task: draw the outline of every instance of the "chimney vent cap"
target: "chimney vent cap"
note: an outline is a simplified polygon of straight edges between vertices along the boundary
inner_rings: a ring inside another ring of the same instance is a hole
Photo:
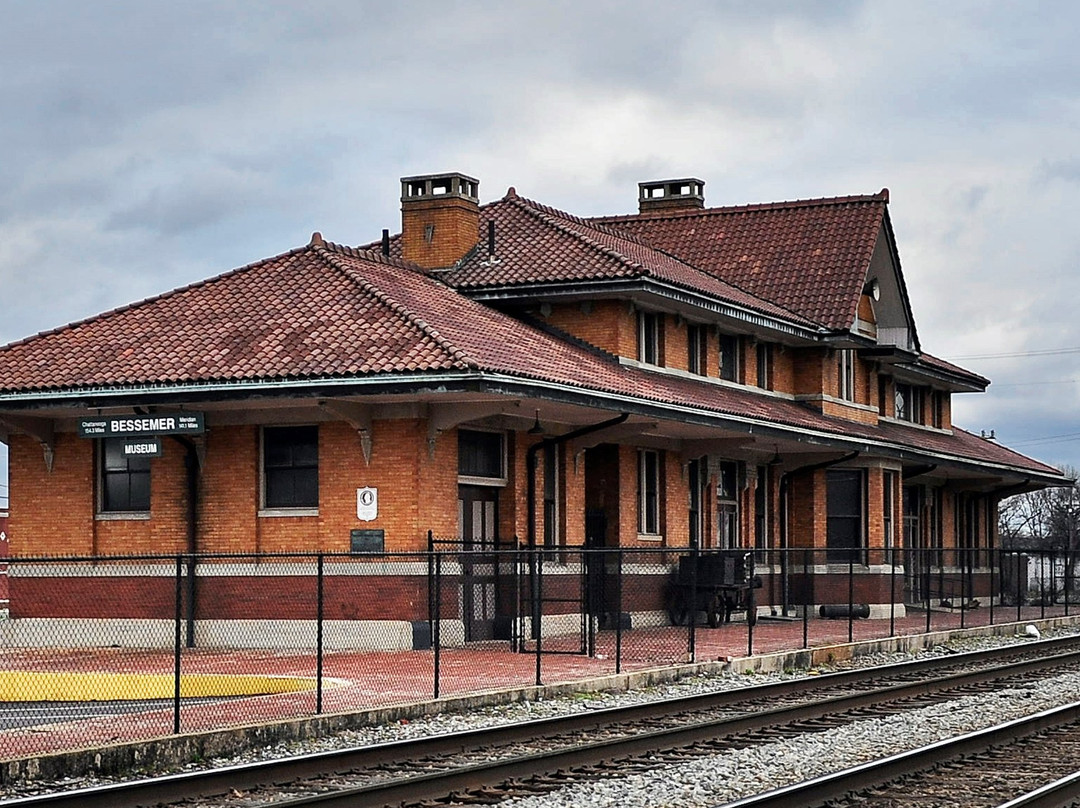
[[[642,212],[650,210],[680,208],[704,208],[704,181],[698,178],[690,177],[689,178],[658,180],[638,183],[639,189],[639,208]]]
[[[459,198],[475,203],[479,202],[478,191],[479,181],[475,178],[456,172],[447,172],[436,174],[420,175],[401,178],[401,199],[403,203],[425,200],[452,198]]]

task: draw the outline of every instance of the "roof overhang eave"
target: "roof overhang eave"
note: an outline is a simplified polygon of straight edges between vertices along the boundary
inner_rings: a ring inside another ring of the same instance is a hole
[[[635,293],[653,295],[675,303],[700,309],[724,317],[749,323],[755,326],[798,338],[816,341],[823,339],[829,332],[824,328],[788,320],[706,294],[650,277],[639,277],[543,284],[491,286],[480,289],[458,289],[461,293],[481,302],[513,302],[525,304],[536,304],[546,302],[569,302],[593,300],[603,297],[624,296]]]
[[[53,392],[0,393],[0,410],[27,411],[59,406],[97,408],[186,402],[191,403],[228,399],[289,396],[309,398],[355,394],[414,395],[453,392],[474,392],[540,399],[586,407],[719,428],[748,435],[871,454],[911,463],[937,462],[956,469],[982,473],[994,472],[1048,486],[1067,484],[1064,477],[1025,468],[912,447],[890,441],[797,426],[666,401],[654,400],[499,372],[478,370],[310,379],[239,380],[231,382],[138,385],[73,389]]]

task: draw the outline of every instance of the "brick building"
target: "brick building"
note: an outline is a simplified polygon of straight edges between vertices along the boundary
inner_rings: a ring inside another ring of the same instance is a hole
[[[984,392],[989,380],[921,351],[888,212],[888,194],[707,209],[700,179],[641,183],[638,214],[583,219],[509,193],[480,206],[477,180],[455,173],[402,179],[402,233],[356,248],[329,243],[316,233],[305,247],[0,348],[0,437],[10,448],[11,550],[15,556],[392,551],[425,551],[429,534],[471,542],[520,539],[552,546],[814,548],[829,550],[828,563],[857,563],[865,578],[858,597],[878,609],[890,600],[869,550],[905,547],[994,547],[997,501],[1009,494],[1063,482],[1059,471],[952,425],[951,395]],[[424,606],[423,571],[404,566],[370,576],[388,619],[421,620]],[[258,618],[241,607],[244,577],[200,576],[201,609],[216,603],[218,616]],[[62,613],[55,591],[42,599],[43,580],[12,581],[12,617]],[[95,599],[102,619],[149,615],[140,599]],[[76,575],[63,586],[72,599],[81,597]],[[776,608],[776,590],[767,586],[762,607]]]

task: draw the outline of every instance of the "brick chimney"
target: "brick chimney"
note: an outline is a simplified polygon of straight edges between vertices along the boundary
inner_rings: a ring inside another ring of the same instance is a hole
[[[683,178],[639,183],[639,213],[685,209],[704,209],[703,181],[696,178]]]
[[[428,269],[451,267],[479,242],[479,215],[478,180],[459,173],[445,173],[401,178],[402,229],[401,246],[403,258]]]

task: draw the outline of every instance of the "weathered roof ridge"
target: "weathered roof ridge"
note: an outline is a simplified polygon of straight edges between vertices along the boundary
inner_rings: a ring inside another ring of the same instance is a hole
[[[598,242],[584,233],[574,230],[558,219],[565,219],[585,227],[593,227],[588,222],[580,218],[551,207],[520,196],[515,196],[507,201],[559,231],[576,239],[607,256],[616,260],[634,270],[637,275],[645,274],[648,270],[640,263],[622,253]],[[649,249],[655,249],[646,243],[609,229],[607,232],[614,237],[627,239]]]
[[[628,220],[689,218],[723,214],[735,214],[747,212],[776,211],[802,208],[836,206],[851,204],[878,203],[889,204],[889,191],[884,187],[879,193],[866,195],[853,195],[799,199],[774,202],[700,208],[689,208],[661,209],[640,213],[608,215],[592,217],[588,221],[599,223],[607,223]]]
[[[395,267],[424,274],[419,268],[405,261],[371,253],[331,242],[311,247],[327,266],[342,274],[358,287],[364,293],[374,298],[389,309],[404,322],[417,328],[434,342],[453,361],[461,367],[475,369],[479,367],[479,363],[460,348],[456,347],[433,326],[424,319],[411,312],[408,308],[379,288],[365,279],[352,267],[347,266],[336,258],[335,254],[348,256],[362,260],[374,260]]]
[[[16,347],[21,346],[45,337],[72,330],[104,320],[121,313],[170,298],[191,290],[207,286],[244,273],[276,261],[298,255],[309,249],[311,245],[304,245],[267,258],[258,260],[213,276],[136,301],[78,320],[34,334],[7,344],[0,346],[0,354]]]
[[[574,230],[559,219],[598,231],[613,238],[627,241],[677,263],[686,269],[712,282],[719,281],[756,302],[758,311],[767,312],[773,309],[783,312],[793,322],[804,326],[812,321],[784,307],[763,298],[711,273],[705,271],[677,255],[656,246],[636,235],[558,209],[515,194],[498,201],[510,203],[563,233],[578,240],[634,270],[634,274],[654,276],[653,272],[639,262],[619,251],[600,243],[586,233]]]

